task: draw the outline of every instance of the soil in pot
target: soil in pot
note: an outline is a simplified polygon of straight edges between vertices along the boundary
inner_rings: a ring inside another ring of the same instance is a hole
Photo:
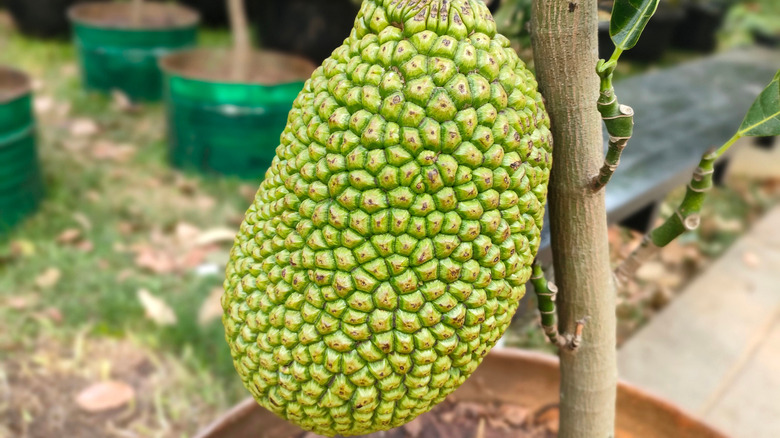
[[[421,416],[399,430],[387,432],[371,437],[442,438],[474,437],[483,418],[485,437],[554,437],[556,432],[559,374],[557,357],[511,349],[499,349],[491,351],[467,382],[451,395],[450,401],[455,400],[455,405],[445,405]],[[618,387],[616,421],[616,438],[726,438],[722,434],[685,413],[675,406],[622,382]],[[307,435],[298,428],[262,408],[253,399],[246,399],[199,434],[196,438],[315,438],[312,434]],[[441,425],[450,419],[461,431],[450,431],[449,425]],[[508,428],[512,435],[501,435]],[[402,431],[405,435],[391,435]]]
[[[36,150],[31,90],[29,79],[21,72],[0,66],[0,236],[24,218],[36,210],[43,193],[43,187]]]
[[[28,35],[47,38],[58,37],[68,37],[70,30],[70,26],[67,17],[67,9],[75,4],[87,1],[107,1],[105,0],[4,0],[6,6],[9,10],[19,30]]]
[[[349,35],[359,8],[350,0],[287,0],[285,1],[266,1],[256,7],[253,14],[262,47],[303,56],[319,64],[331,54],[333,50],[340,46]]]
[[[132,19],[131,5],[127,3],[98,3],[78,5],[70,9],[69,16],[74,25],[74,34],[80,60],[85,86],[89,89],[107,92],[118,89],[134,100],[158,100],[162,95],[162,75],[158,65],[158,59],[168,53],[195,46],[199,19],[197,12],[183,6],[172,4],[145,3],[137,20]]]
[[[707,53],[714,51],[717,44],[716,34],[722,23],[728,8],[725,5],[713,3],[694,3],[686,6],[685,11],[685,16],[675,29],[672,42],[673,46],[684,49]]]
[[[542,407],[533,412],[527,408],[516,404],[495,402],[486,404],[466,401],[459,401],[454,397],[450,397],[428,413],[401,427],[364,436],[364,438],[540,438],[556,438],[558,430],[559,410],[557,405],[550,405]],[[308,432],[301,432],[294,438],[319,438],[319,436]]]
[[[169,157],[174,166],[202,172],[251,178],[262,177],[272,161],[293,102],[316,66],[303,58],[272,52],[254,52],[251,57],[247,76],[240,82],[234,80],[232,68],[232,52],[226,51],[193,50],[170,55],[160,62],[166,74],[166,97],[168,113]]]
[[[622,58],[645,62],[653,62],[659,60],[671,45],[675,29],[684,17],[684,10],[677,5],[661,2],[658,6],[657,11],[648,23],[637,44],[630,50],[623,53]],[[609,12],[605,14],[600,13],[599,30],[599,56],[608,60],[615,48],[609,34]]]

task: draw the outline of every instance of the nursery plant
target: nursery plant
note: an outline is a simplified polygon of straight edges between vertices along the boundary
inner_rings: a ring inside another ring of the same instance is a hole
[[[293,102],[315,66],[306,59],[294,55],[253,50],[243,0],[229,0],[225,13],[230,17],[233,41],[231,49],[196,49],[176,52],[162,58],[159,63],[164,73],[164,84],[168,121],[169,156],[171,163],[178,167],[193,169],[206,173],[227,174],[247,178],[261,177],[269,167]]]
[[[431,409],[467,379],[506,329],[530,279],[538,295],[543,329],[559,352],[561,366],[560,433],[562,437],[613,437],[617,386],[615,298],[619,283],[629,281],[642,261],[681,234],[696,227],[705,192],[712,186],[713,162],[742,136],[774,135],[780,131],[780,71],[751,108],[736,135],[701,159],[680,207],[613,273],[608,252],[604,189],[618,165],[633,130],[633,110],[617,101],[611,77],[622,53],[633,47],[658,4],[657,0],[617,0],[614,5],[609,31],[616,48],[610,60],[597,59],[597,0],[535,0],[530,23],[538,82],[498,32],[488,8],[478,0],[365,0],[349,37],[313,74],[294,104],[274,159],[241,226],[226,270],[223,323],[236,368],[248,390],[262,406],[304,428],[325,435],[358,435],[396,427]],[[546,280],[536,258],[546,199],[549,199],[555,284]],[[605,157],[602,142],[602,122],[611,140]]]

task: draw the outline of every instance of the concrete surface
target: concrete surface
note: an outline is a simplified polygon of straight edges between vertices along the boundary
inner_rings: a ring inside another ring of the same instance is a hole
[[[683,294],[623,346],[619,353],[619,367],[620,377],[672,401],[735,437],[766,438],[780,438],[780,207],[776,207],[690,285]]]

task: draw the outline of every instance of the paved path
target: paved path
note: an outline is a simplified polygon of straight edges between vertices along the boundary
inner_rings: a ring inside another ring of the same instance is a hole
[[[780,438],[780,207],[776,207],[698,278],[666,309],[621,348],[619,355],[619,371],[622,378],[673,401],[734,437],[745,438]]]

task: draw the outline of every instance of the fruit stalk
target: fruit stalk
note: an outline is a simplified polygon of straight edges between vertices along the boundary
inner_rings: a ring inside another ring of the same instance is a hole
[[[249,61],[251,54],[251,44],[244,4],[244,0],[228,0],[228,10],[230,19],[233,42],[233,53],[232,76],[233,80],[243,82],[248,79]]]
[[[603,120],[609,136],[609,145],[607,154],[598,175],[593,179],[593,190],[597,191],[602,189],[607,185],[618,166],[623,152],[633,134],[634,118],[633,108],[619,103],[612,83],[613,73],[617,62],[600,60],[597,66],[597,73],[601,79],[600,94],[597,104],[598,110]]]
[[[559,289],[558,304],[561,331],[576,333],[578,321],[587,316],[589,320],[578,352],[560,348],[561,370],[561,403],[560,438],[614,436],[615,407],[617,376],[615,345],[616,341],[615,294],[609,259],[604,190],[592,192],[592,176],[597,173],[603,161],[601,118],[594,103],[598,101],[599,79],[593,67],[597,62],[597,0],[583,0],[576,3],[551,0],[534,0],[532,19],[532,39],[539,84],[550,114],[554,141],[552,175],[549,200],[554,268]]]

